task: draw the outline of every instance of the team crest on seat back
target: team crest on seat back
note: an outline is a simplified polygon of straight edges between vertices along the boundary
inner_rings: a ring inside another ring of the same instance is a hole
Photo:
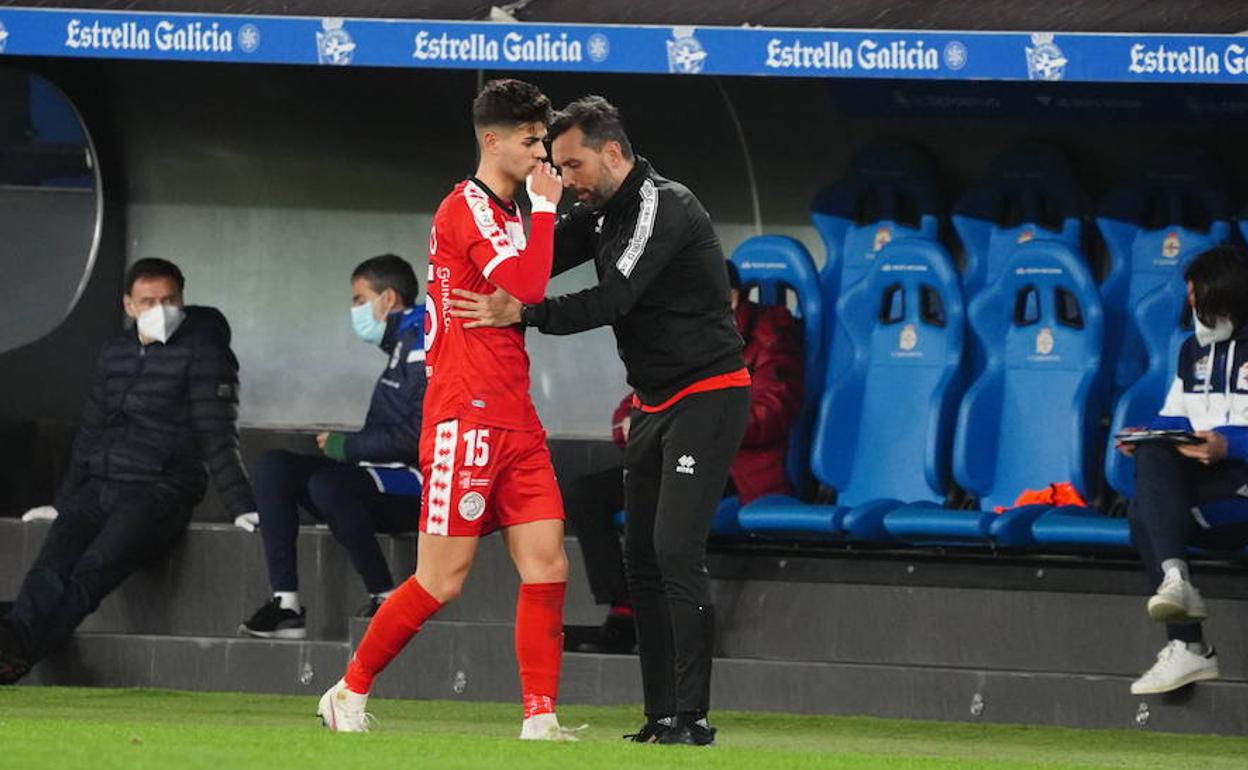
[[[1038,240],[1017,248],[998,276],[970,305],[969,322],[985,355],[985,366],[967,393],[959,413],[954,448],[954,474],[961,485],[980,499],[981,510],[1010,505],[1024,489],[1041,489],[1054,482],[1071,482],[1086,499],[1094,489],[1094,466],[1100,434],[1099,422],[1104,410],[1104,378],[1101,371],[1103,316],[1097,287],[1082,257],[1060,240]]]
[[[865,147],[855,156],[845,177],[820,192],[812,203],[812,221],[825,246],[826,262],[820,274],[826,308],[833,308],[839,295],[868,273],[881,250],[892,242],[911,237],[938,239],[942,212],[935,164],[927,153],[913,146],[891,142],[881,142]]]
[[[965,320],[959,277],[948,252],[933,240],[914,238],[893,242],[884,248],[866,276],[846,292],[837,308],[837,360],[842,363],[830,367],[812,454],[812,466],[819,480],[838,491],[838,504],[845,507],[883,498],[911,501],[944,501],[950,477],[949,454],[955,410],[963,388],[962,367]]]
[[[802,410],[791,434],[786,462],[788,478],[796,491],[808,488],[810,439],[814,415],[822,389],[827,343],[825,336],[828,327],[816,269],[812,258],[801,242],[791,237],[766,235],[749,238],[737,247],[731,258],[740,275],[742,299],[748,297],[752,288],[758,288],[758,302],[767,305],[787,305],[790,292],[794,301],[793,313],[801,321],[803,337],[804,390]]]
[[[952,221],[966,252],[963,279],[964,294],[970,300],[997,278],[1016,247],[1034,240],[1058,239],[1078,249],[1082,233],[1083,201],[1074,173],[1065,155],[1054,147],[1027,142],[1008,150],[993,161],[984,179],[962,197],[956,205]]]
[[[1224,177],[1208,155],[1194,149],[1173,149],[1155,156],[1134,180],[1109,194],[1100,208],[1096,222],[1109,250],[1110,267],[1101,288],[1106,311],[1106,357],[1114,363],[1113,384],[1116,393],[1133,384],[1148,367],[1148,352],[1143,338],[1156,330],[1168,337],[1173,321],[1166,319],[1161,330],[1141,329],[1133,312],[1142,300],[1159,287],[1174,281],[1182,282],[1182,267],[1192,256],[1230,238],[1230,206]]]

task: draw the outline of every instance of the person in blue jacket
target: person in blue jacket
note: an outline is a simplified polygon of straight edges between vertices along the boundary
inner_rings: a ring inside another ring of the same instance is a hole
[[[367,259],[353,271],[351,321],[356,335],[366,343],[379,346],[389,357],[377,382],[363,428],[353,433],[325,432],[316,436],[322,455],[308,455],[273,449],[263,455],[255,484],[260,531],[263,538],[273,596],[239,627],[243,634],[266,638],[297,639],[306,638],[306,612],[299,602],[296,551],[300,507],[327,524],[336,540],[345,547],[372,600],[358,613],[369,618],[396,585],[374,534],[379,531],[389,533],[415,531],[418,519],[420,494],[418,451],[426,379],[424,341],[424,308],[414,306],[420,287],[411,265],[398,256],[388,254]]]
[[[1191,431],[1199,443],[1183,444],[1148,442],[1132,447],[1120,444],[1119,450],[1135,455],[1136,495],[1129,508],[1132,539],[1156,591],[1146,604],[1150,618],[1165,624],[1169,641],[1157,656],[1156,663],[1130,686],[1133,695],[1165,693],[1195,682],[1219,677],[1217,653],[1204,639],[1201,625],[1209,613],[1198,589],[1193,585],[1188,564],[1188,546],[1220,551],[1238,550],[1248,543],[1248,256],[1231,246],[1218,246],[1192,260],[1185,273],[1195,333],[1181,346],[1176,373],[1164,404],[1150,428]]]

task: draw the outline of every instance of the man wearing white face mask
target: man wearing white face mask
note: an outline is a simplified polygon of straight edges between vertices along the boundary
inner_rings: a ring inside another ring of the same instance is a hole
[[[421,485],[416,468],[425,388],[424,308],[415,306],[420,285],[410,264],[393,253],[370,258],[356,267],[351,276],[352,304],[350,316],[354,333],[362,342],[380,347],[388,359],[375,386],[363,428],[352,433],[328,432],[316,436],[323,455],[310,455],[272,449],[262,457],[256,481],[260,530],[263,538],[273,596],[239,627],[242,634],[266,638],[300,639],[306,637],[306,613],[299,598],[296,550],[300,508],[326,523],[337,541],[345,547],[371,598],[356,614],[370,618],[396,585],[376,538],[376,532],[413,532],[417,526]]]
[[[1248,543],[1248,258],[1238,249],[1220,245],[1198,256],[1185,271],[1195,333],[1181,348],[1174,381],[1159,415],[1149,427],[1193,432],[1199,443],[1183,444],[1148,442],[1135,447],[1120,443],[1119,450],[1135,456],[1136,495],[1128,509],[1133,540],[1156,591],[1146,605],[1151,618],[1166,625],[1168,641],[1152,667],[1130,686],[1134,695],[1168,692],[1194,682],[1215,679],[1219,676],[1217,656],[1203,637],[1202,624],[1208,613],[1202,596],[1191,580],[1187,558],[1189,545],[1216,551],[1236,551]]]
[[[237,424],[238,364],[229,346],[230,328],[220,312],[210,307],[186,307],[183,303],[184,277],[176,265],[161,259],[142,259],[128,270],[123,308],[133,325],[104,344],[73,449],[70,467],[54,506],[58,514],[9,614],[0,619],[0,684],[12,683],[25,674],[34,663],[63,644],[108,593],[143,562],[162,556],[186,529],[193,508],[204,496],[210,470],[220,497],[232,516],[256,510],[252,491],[239,455]]]

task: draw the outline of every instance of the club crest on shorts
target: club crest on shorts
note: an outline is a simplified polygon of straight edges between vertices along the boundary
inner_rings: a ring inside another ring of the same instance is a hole
[[[482,494],[478,492],[469,492],[461,497],[458,504],[458,511],[460,516],[466,521],[471,522],[475,521],[481,517],[485,510],[485,500]]]

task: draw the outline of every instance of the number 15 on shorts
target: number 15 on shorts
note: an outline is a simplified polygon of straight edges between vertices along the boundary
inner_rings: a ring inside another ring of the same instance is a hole
[[[463,467],[484,467],[488,465],[490,453],[489,444],[489,429],[473,429],[465,432],[462,437],[464,446]]]

